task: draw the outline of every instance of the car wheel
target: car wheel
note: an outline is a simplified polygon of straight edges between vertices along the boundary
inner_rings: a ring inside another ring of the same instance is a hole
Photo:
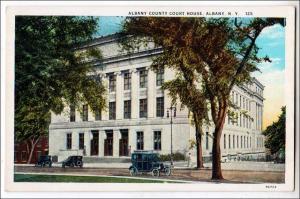
[[[152,176],[157,177],[159,177],[160,173],[158,169],[153,169],[152,172]]]
[[[171,174],[171,168],[170,167],[166,167],[164,170],[165,174],[168,176],[172,175]]]
[[[76,164],[76,166],[82,167],[82,162],[81,161],[77,161]]]
[[[132,176],[136,176],[137,174],[137,169],[134,167],[130,168],[129,172],[130,170],[130,175]]]
[[[70,167],[74,167],[76,165],[72,162],[70,165]]]

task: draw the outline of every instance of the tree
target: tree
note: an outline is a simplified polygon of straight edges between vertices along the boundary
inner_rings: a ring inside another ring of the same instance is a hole
[[[230,18],[143,18],[129,18],[125,23],[125,32],[140,37],[135,39],[134,42],[139,43],[148,40],[153,41],[156,46],[162,46],[164,53],[154,60],[153,66],[160,65],[177,69],[186,77],[194,77],[197,73],[200,78],[198,80],[205,94],[205,99],[209,102],[212,122],[214,126],[213,136],[212,163],[212,179],[218,180],[223,179],[221,167],[221,158],[220,141],[224,125],[226,114],[233,112],[228,108],[233,107],[230,98],[230,92],[235,85],[240,86],[247,83],[251,83],[251,72],[258,71],[257,64],[263,61],[270,61],[268,57],[259,58],[257,55],[258,49],[255,43],[257,38],[265,27],[271,26],[277,23],[284,25],[284,20],[279,18],[254,18],[245,22]],[[189,66],[184,70],[180,70],[184,65]],[[128,43],[132,46],[132,41]]]
[[[197,154],[197,167],[199,168],[203,167],[202,152],[202,145],[201,143],[203,132],[202,128],[203,124],[208,124],[208,111],[207,102],[205,99],[205,93],[202,92],[203,89],[199,85],[199,75],[195,71],[195,67],[197,63],[196,57],[190,53],[189,44],[190,39],[189,37],[190,29],[193,25],[193,20],[186,18],[168,18],[136,17],[134,18],[128,17],[124,24],[123,35],[127,35],[121,42],[124,48],[129,51],[139,49],[141,45],[147,45],[152,41],[157,47],[161,47],[163,50],[162,54],[155,57],[151,66],[152,69],[157,70],[167,67],[171,68],[177,72],[177,77],[173,80],[164,83],[162,88],[169,91],[173,104],[175,104],[177,99],[180,99],[181,104],[189,109],[193,116],[193,122],[195,126],[196,132],[195,131]],[[201,18],[197,18],[197,20],[202,20]],[[178,28],[178,26],[183,26],[182,28]]]
[[[94,74],[94,68],[91,62],[95,59],[101,59],[101,54],[96,48],[80,49],[80,44],[87,42],[92,39],[93,35],[97,30],[97,23],[98,19],[93,17],[35,16],[16,16],[15,31],[15,135],[16,141],[25,141],[33,137],[33,143],[38,140],[40,135],[47,134],[49,121],[49,113],[52,111],[57,114],[62,112],[67,105],[75,105],[78,109],[81,103],[89,104],[92,110],[95,111],[105,108],[105,88],[102,84],[100,79]],[[35,149],[31,147],[31,152]]]
[[[269,149],[271,153],[271,154],[275,154],[279,152],[280,151],[285,151],[285,143],[286,127],[285,129],[286,121],[286,107],[282,107],[281,109],[282,111],[278,119],[279,120],[275,122],[274,121],[272,125],[268,126],[264,132],[262,133],[266,136],[265,147]]]
[[[247,83],[251,83],[251,78],[250,74],[258,69],[257,64],[263,61],[270,61],[269,57],[257,57],[258,48],[256,45],[256,40],[264,28],[279,23],[284,25],[284,19],[275,18],[255,18],[244,25],[236,19],[234,21],[229,19],[216,19],[208,20],[206,36],[204,37],[209,45],[206,45],[200,50],[194,47],[193,50],[204,63],[204,67],[198,67],[196,70],[203,75],[202,76],[206,94],[211,106],[211,114],[214,125],[213,140],[213,146],[212,153],[213,157],[212,162],[212,179],[218,180],[223,179],[221,167],[221,160],[220,141],[225,121],[226,115],[228,113],[230,105],[230,93],[235,85],[241,86]],[[196,43],[203,41],[204,40],[195,38]]]

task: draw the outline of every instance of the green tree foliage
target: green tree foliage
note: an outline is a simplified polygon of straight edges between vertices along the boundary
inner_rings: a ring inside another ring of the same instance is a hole
[[[196,130],[197,162],[197,168],[203,167],[201,142],[202,138],[202,123],[208,123],[208,111],[207,102],[202,88],[198,87],[199,83],[199,74],[194,72],[197,62],[196,58],[190,50],[189,43],[189,34],[193,21],[188,18],[162,18],[140,17],[137,18],[128,18],[124,24],[124,29],[123,34],[129,35],[133,35],[133,37],[124,37],[122,44],[125,49],[130,50],[139,49],[143,43],[146,47],[149,41],[154,43],[156,47],[160,47],[164,50],[160,55],[155,57],[151,66],[153,70],[158,70],[167,67],[171,68],[177,72],[175,79],[168,81],[163,84],[162,88],[168,91],[174,105],[178,98],[182,105],[188,108],[193,116],[193,120]],[[202,20],[201,18],[197,18],[197,20]]]
[[[251,83],[251,72],[258,71],[257,64],[264,61],[270,61],[268,57],[257,57],[258,48],[255,43],[262,30],[266,27],[271,26],[277,23],[284,25],[284,20],[277,18],[255,18],[251,19],[246,22],[241,20],[230,18],[180,18],[138,17],[136,18],[128,17],[124,25],[124,32],[129,35],[138,36],[136,37],[126,37],[125,48],[131,48],[137,44],[146,43],[150,41],[154,42],[156,46],[162,47],[163,53],[155,58],[152,65],[155,68],[166,67],[170,67],[181,74],[190,85],[194,80],[198,81],[202,88],[205,98],[209,104],[212,121],[214,126],[212,156],[213,154],[212,179],[223,179],[221,168],[221,158],[220,141],[225,121],[226,114],[233,111],[229,110],[233,103],[230,100],[230,92],[235,85],[240,86],[246,83]],[[190,98],[188,104],[194,103]],[[186,95],[190,94],[187,88]]]
[[[91,64],[93,59],[101,59],[101,53],[95,48],[80,49],[80,44],[87,42],[92,39],[93,34],[97,31],[97,18],[91,17],[75,17],[53,16],[17,16],[15,19],[15,127],[16,141],[22,141],[47,133],[50,111],[57,113],[61,113],[66,105],[74,104],[78,108],[83,103],[89,104],[93,111],[105,108],[105,88],[95,74],[93,65]]]
[[[281,149],[281,151],[285,151],[286,123],[286,107],[283,107],[281,108],[282,112],[278,119],[279,120],[275,122],[274,121],[272,125],[268,126],[264,132],[262,133],[266,136],[265,147],[269,149],[271,153],[271,154],[275,154],[279,152]]]

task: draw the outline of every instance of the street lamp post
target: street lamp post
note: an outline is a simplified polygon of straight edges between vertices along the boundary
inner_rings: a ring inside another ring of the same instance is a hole
[[[173,117],[175,118],[176,116],[176,107],[172,106],[168,108],[167,109],[167,118],[171,117],[170,118],[171,132],[171,166],[173,166],[173,150],[172,135],[172,131]]]

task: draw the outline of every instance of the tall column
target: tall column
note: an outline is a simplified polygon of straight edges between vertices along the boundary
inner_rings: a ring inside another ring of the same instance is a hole
[[[106,132],[104,130],[100,130],[99,133],[99,157],[104,157],[104,141],[106,138]]]
[[[148,105],[147,109],[148,113],[147,114],[148,118],[152,118],[155,117],[155,111],[153,110],[157,110],[155,108],[156,100],[155,96],[156,92],[156,85],[155,76],[155,72],[149,68],[147,68],[148,70],[148,79],[147,96],[147,101]]]
[[[113,133],[113,157],[119,157],[119,140],[121,137],[121,135],[120,130],[114,130]]]
[[[124,81],[121,73],[120,71],[115,73],[116,77],[116,119],[123,119],[123,103],[124,105],[123,95]]]
[[[91,132],[89,131],[85,131],[84,134],[84,143],[86,156],[90,156],[91,155],[90,151],[91,147],[90,149],[91,139]]]
[[[136,69],[132,69],[131,72],[131,105],[132,103],[131,110],[131,118],[134,119],[138,118],[139,117],[138,113],[139,109],[139,78],[138,71]]]
[[[128,143],[129,141],[128,145],[129,145],[131,149],[131,154],[135,149],[136,151],[136,136],[137,138],[136,133],[136,131],[132,129],[129,129],[129,139]]]
[[[107,76],[105,75],[107,74],[101,74],[101,77],[103,84],[105,87],[107,91],[107,93],[106,100],[107,98],[106,104],[107,108],[106,110],[102,110],[101,113],[101,118],[102,116],[101,120],[108,120],[109,116],[108,108],[109,102],[109,81]]]
[[[261,107],[261,127],[260,131],[262,131],[263,125],[263,104]]]
[[[164,92],[164,102],[165,114],[164,114],[166,118],[167,114],[167,107],[168,109],[171,105],[171,99],[168,94],[168,91],[166,90],[162,91]],[[165,81],[168,81],[174,79],[175,75],[175,72],[169,68],[165,68],[164,77]]]
[[[81,155],[81,152],[79,150],[79,141],[78,143],[79,137],[79,132],[75,132],[77,131],[73,132],[72,133],[72,149],[77,150],[77,155]]]

